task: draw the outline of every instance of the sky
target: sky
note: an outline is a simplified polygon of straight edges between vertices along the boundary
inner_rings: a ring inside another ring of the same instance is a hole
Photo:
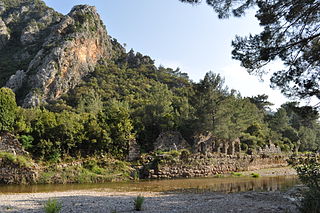
[[[260,94],[265,94],[269,95],[269,101],[275,104],[274,109],[278,107],[283,103],[289,101],[278,90],[274,90],[269,87],[269,78],[265,77],[262,83],[258,77],[249,75],[244,68],[240,67],[240,61],[232,60],[231,55],[232,48],[231,43],[236,34],[242,36],[258,33],[262,30],[255,18],[253,10],[248,12],[245,17],[220,20],[210,7],[204,3],[196,6],[182,3],[177,0],[64,0],[44,0],[46,4],[61,13],[67,14],[74,5],[83,4],[91,5],[96,7],[107,29],[109,35],[116,39],[122,44],[126,44],[126,50],[132,49],[154,59],[156,64],[175,69],[179,67],[182,72],[186,72],[193,81],[196,82],[203,78],[206,72],[211,71],[218,73],[225,77],[226,85],[231,89],[236,89],[244,96],[254,96]],[[280,66],[277,62],[270,67],[271,71]]]

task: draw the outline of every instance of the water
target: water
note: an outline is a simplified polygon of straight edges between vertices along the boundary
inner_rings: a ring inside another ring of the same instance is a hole
[[[99,184],[68,184],[62,185],[56,184],[34,185],[0,185],[0,193],[33,193],[46,192],[61,191],[78,190],[107,189],[107,190],[124,192],[131,191],[169,192],[194,192],[192,193],[211,191],[227,193],[250,191],[268,191],[285,190],[298,184],[300,180],[295,176],[278,176],[276,177],[262,177],[258,178],[246,177],[234,177],[212,178],[179,179],[169,180],[160,180],[129,182],[114,182]]]

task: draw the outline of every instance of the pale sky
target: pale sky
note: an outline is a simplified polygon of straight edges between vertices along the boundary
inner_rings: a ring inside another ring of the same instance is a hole
[[[269,95],[269,101],[275,103],[275,107],[279,107],[283,103],[287,101],[279,91],[270,89],[268,77],[264,82],[259,81],[258,77],[248,75],[244,68],[240,68],[240,62],[231,59],[231,42],[235,35],[247,35],[250,33],[259,33],[261,30],[254,16],[254,11],[249,12],[246,17],[238,18],[232,18],[225,20],[219,20],[211,8],[204,3],[196,6],[181,3],[177,0],[68,0],[64,1],[60,0],[44,0],[47,5],[64,14],[68,13],[74,5],[81,4],[86,4],[96,6],[109,34],[121,43],[125,43],[127,50],[133,49],[137,52],[147,55],[154,59],[156,64],[170,67],[174,69],[178,67],[184,72],[188,73],[189,77],[196,82],[203,78],[206,72],[211,71],[218,73],[225,77],[226,85],[230,88],[238,90],[244,96],[252,96],[260,94],[265,94]],[[278,65],[272,65],[270,70],[280,66]]]

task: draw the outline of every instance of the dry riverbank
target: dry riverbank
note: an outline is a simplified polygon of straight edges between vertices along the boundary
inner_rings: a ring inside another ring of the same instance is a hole
[[[243,175],[249,175],[253,173],[256,173],[263,177],[272,176],[288,176],[297,175],[297,173],[295,169],[291,167],[287,166],[287,167],[272,168],[266,169],[262,169],[251,171],[239,172]]]
[[[176,212],[214,212],[218,213],[225,212],[244,212],[248,213],[259,212],[259,213],[268,212],[298,212],[294,201],[294,197],[288,192],[248,192],[228,194],[216,193],[184,194],[176,193],[136,192],[113,192],[102,190],[93,190],[89,191],[75,191],[29,194],[22,194],[0,195],[0,212],[21,212],[28,213],[43,212],[43,203],[50,198],[54,198],[63,204],[62,213],[73,212],[91,213],[122,212],[133,212],[133,200],[136,196],[141,195],[145,197],[145,202],[143,208],[143,212],[159,212],[163,213]]]

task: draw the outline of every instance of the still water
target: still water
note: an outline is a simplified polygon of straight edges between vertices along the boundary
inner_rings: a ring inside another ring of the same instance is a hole
[[[200,192],[211,191],[227,193],[250,191],[267,191],[284,190],[299,184],[299,179],[295,176],[279,176],[277,177],[262,177],[258,178],[246,177],[234,177],[212,178],[179,179],[169,180],[156,180],[148,181],[126,182],[114,182],[99,184],[68,184],[62,185],[56,184],[34,185],[0,185],[0,193],[28,193],[47,192],[60,191],[101,189],[115,191],[140,191],[163,192]]]

